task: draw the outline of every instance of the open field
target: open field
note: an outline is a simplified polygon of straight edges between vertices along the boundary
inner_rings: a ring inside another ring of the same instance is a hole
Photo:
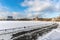
[[[28,26],[28,28],[31,27],[31,29],[26,29],[29,30],[30,30],[34,28],[38,28],[40,25],[40,27],[50,25],[55,23],[60,24],[60,22],[53,22],[49,21],[51,22],[43,21],[0,21],[0,34],[4,33],[4,32],[8,33],[6,32],[13,32],[17,30],[13,30],[13,31],[9,29],[19,28],[23,28],[20,30],[26,31],[22,29],[25,27],[27,28]],[[1,35],[0,38],[2,40],[2,39],[6,40],[10,40],[11,36],[13,33],[11,34],[6,35],[8,34],[5,35]],[[45,40],[44,38],[45,34],[42,38],[42,39],[37,38],[40,40],[44,39]],[[16,29],[19,30],[21,29]],[[58,27],[59,29],[59,26]],[[47,35],[47,34],[46,33],[46,35]],[[10,38],[7,38],[8,37]]]

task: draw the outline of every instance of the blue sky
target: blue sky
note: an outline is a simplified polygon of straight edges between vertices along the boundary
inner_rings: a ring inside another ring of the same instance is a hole
[[[26,8],[24,7],[23,7],[19,4],[24,1],[22,0],[0,0],[0,2],[2,5],[7,7],[7,9],[8,7],[10,11],[14,11],[19,12],[24,10]]]
[[[11,16],[11,15],[15,18],[23,18],[27,17],[28,18],[32,18],[38,16],[39,17],[43,17],[47,18],[56,17],[60,15],[60,0],[0,0],[0,18],[6,18],[7,16]]]

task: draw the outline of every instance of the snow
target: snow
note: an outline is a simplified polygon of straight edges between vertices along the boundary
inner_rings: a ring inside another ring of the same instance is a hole
[[[11,28],[23,28],[23,27],[31,27],[32,26],[32,28],[37,28],[38,25],[40,25],[40,26],[46,26],[46,25],[50,25],[53,24],[53,22],[41,22],[41,21],[0,21],[0,30],[3,30],[3,29],[11,29]],[[47,34],[42,37],[39,37],[38,40],[57,40],[60,39],[59,35],[60,36],[60,31],[58,31],[57,29],[53,30],[50,33]],[[7,39],[8,36],[11,36],[11,34],[8,34],[8,35],[0,35],[0,39],[5,39],[5,40],[9,40],[10,38]],[[11,32],[12,30],[10,30]],[[0,31],[1,34],[1,31]],[[5,36],[7,36],[5,37]],[[60,23],[59,23],[60,24]],[[35,26],[36,26],[36,27]],[[19,29],[20,30],[20,29]],[[6,32],[6,31],[5,31]],[[3,32],[2,32],[3,33]],[[51,36],[50,36],[51,35]],[[56,37],[57,36],[57,37]],[[54,38],[53,37],[54,37]],[[56,39],[57,38],[57,39]]]
[[[27,27],[37,25],[43,26],[47,25],[51,25],[53,23],[49,22],[45,22],[35,21],[0,21],[0,30],[7,29],[16,28],[20,27],[23,28],[24,26]]]
[[[57,29],[56,29],[52,31],[43,37],[38,39],[39,40],[60,40],[60,31]]]
[[[37,40],[60,40],[60,22],[55,22],[59,24],[58,28],[56,29],[54,29],[50,32],[43,36],[38,38]]]
[[[16,32],[27,31],[38,28],[42,27],[53,24],[52,22],[47,22],[35,21],[0,21],[0,34],[2,34],[12,32]],[[27,28],[24,28],[25,27]]]

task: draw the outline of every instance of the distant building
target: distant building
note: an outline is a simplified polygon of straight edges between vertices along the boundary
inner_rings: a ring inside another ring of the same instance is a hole
[[[38,16],[34,18],[33,19],[33,20],[38,21],[39,20]]]
[[[13,16],[7,16],[7,20],[13,20]]]
[[[59,17],[53,18],[52,17],[52,21],[60,21],[60,15]]]
[[[33,18],[33,20],[38,21],[51,21],[53,19],[51,18],[42,18],[37,17]]]

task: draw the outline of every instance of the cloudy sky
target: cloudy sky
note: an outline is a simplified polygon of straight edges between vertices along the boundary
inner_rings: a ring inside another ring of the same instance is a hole
[[[6,18],[8,16],[14,16],[14,18],[26,18],[24,17],[30,18],[37,17],[35,16],[47,18],[55,17],[60,15],[60,0],[0,0],[0,18]]]

